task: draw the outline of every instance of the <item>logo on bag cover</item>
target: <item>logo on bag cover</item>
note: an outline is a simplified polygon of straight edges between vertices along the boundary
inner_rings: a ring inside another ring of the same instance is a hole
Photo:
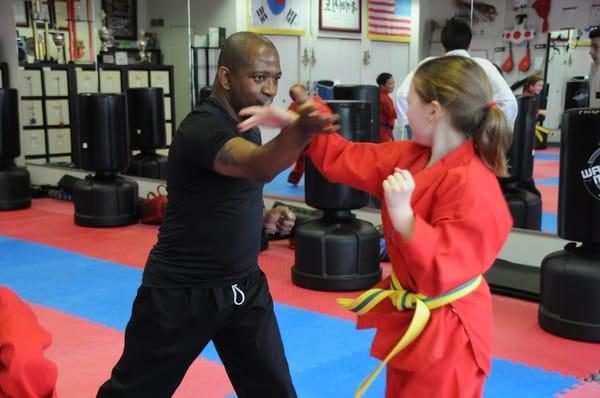
[[[587,163],[588,167],[582,170],[581,171],[583,182],[587,190],[595,199],[600,200],[600,147],[592,154]]]

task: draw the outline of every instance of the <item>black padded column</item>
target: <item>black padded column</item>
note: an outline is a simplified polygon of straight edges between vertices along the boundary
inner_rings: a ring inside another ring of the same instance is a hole
[[[78,98],[78,131],[76,152],[77,166],[86,170],[95,171],[96,174],[76,183],[73,190],[73,196],[75,204],[75,223],[83,226],[102,227],[126,225],[137,222],[137,206],[138,188],[137,183],[116,174],[128,166],[129,158],[129,138],[127,129],[125,96],[119,94],[81,94]]]
[[[534,133],[538,100],[538,96],[521,96],[517,98],[518,106],[518,115],[514,125],[512,144],[507,153],[507,159],[509,167],[509,176],[499,180],[512,215],[514,227],[535,230],[541,230],[542,210],[541,196],[535,185],[533,178],[534,150]]]
[[[19,115],[18,108],[18,93],[16,89],[4,88],[0,90],[0,210],[13,210],[27,208],[31,206],[30,188],[30,177],[28,171],[24,168],[15,166],[15,158],[20,155]]]
[[[311,161],[307,158],[305,182],[306,204],[323,210],[323,217],[305,222],[298,226],[295,233],[295,264],[292,270],[292,279],[295,284],[307,288],[319,290],[356,290],[369,288],[381,279],[381,269],[379,263],[379,234],[372,224],[356,219],[350,210],[366,206],[369,195],[345,185],[330,183],[317,171]],[[340,133],[351,141],[369,142],[370,103],[363,101],[328,101],[327,103],[340,117]]]
[[[578,340],[600,342],[600,252],[600,108],[580,108],[566,111],[562,119],[558,221],[558,234],[563,239],[581,242],[580,246],[573,242],[566,245],[564,249],[550,254],[543,259],[541,271],[541,291],[539,313],[539,323],[542,328],[557,335]]]
[[[166,132],[164,110],[164,98],[162,88],[129,88],[126,93],[129,125],[129,132],[132,150],[141,151],[130,160],[130,166],[124,174],[167,180],[167,157],[156,153],[156,149],[166,147]]]

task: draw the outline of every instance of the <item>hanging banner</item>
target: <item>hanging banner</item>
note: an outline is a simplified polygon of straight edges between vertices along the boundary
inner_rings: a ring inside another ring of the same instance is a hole
[[[403,42],[410,42],[411,9],[412,5],[412,0],[367,0],[368,22],[368,38],[372,40],[382,41]]]
[[[248,0],[248,10],[249,16],[248,27],[248,31],[264,34],[293,35],[299,36],[304,35],[305,25],[305,17],[307,13],[305,0]]]

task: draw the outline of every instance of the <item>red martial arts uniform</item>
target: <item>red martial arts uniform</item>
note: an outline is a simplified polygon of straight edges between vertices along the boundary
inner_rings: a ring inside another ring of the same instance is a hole
[[[492,264],[510,232],[512,219],[496,178],[474,151],[472,140],[468,141],[426,169],[432,149],[410,141],[381,144],[357,144],[346,140],[337,134],[319,134],[308,147],[306,153],[325,177],[332,182],[347,184],[376,196],[383,201],[381,212],[385,238],[394,271],[404,289],[431,297],[445,293],[484,273]],[[489,287],[483,280],[477,289],[463,298],[432,311],[429,323],[417,339],[392,359],[388,365],[386,397],[411,397],[462,398],[479,397],[491,363],[492,345],[492,311]],[[394,172],[394,167],[410,170],[416,185],[411,201],[415,216],[413,237],[407,241],[393,229],[383,194],[382,181]],[[358,317],[358,328],[378,328],[370,351],[373,356],[383,359],[404,334],[414,311],[397,311],[390,300],[385,300],[369,312]],[[388,290],[391,281],[387,278],[376,286]]]
[[[12,290],[0,286],[0,398],[45,398],[56,397],[55,386],[58,372],[55,364],[44,357],[44,349],[51,344],[51,337],[46,330],[41,327],[31,309]]]
[[[394,141],[393,134],[393,130],[395,121],[397,117],[396,111],[392,100],[387,92],[383,90],[380,90],[380,138],[379,140],[381,143],[385,142]]]
[[[288,182],[297,185],[301,178],[304,173],[305,167],[305,157],[302,153],[297,160],[295,164],[294,169],[290,173],[288,177]],[[317,111],[323,114],[331,114],[332,112],[319,96],[314,96],[309,99],[315,103],[317,107]],[[296,112],[299,105],[294,101],[287,109]]]

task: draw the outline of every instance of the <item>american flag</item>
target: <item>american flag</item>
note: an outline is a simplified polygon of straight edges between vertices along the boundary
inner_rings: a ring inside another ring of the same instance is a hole
[[[368,38],[372,40],[403,42],[410,42],[411,10],[411,4],[412,0],[367,0],[368,14]]]

